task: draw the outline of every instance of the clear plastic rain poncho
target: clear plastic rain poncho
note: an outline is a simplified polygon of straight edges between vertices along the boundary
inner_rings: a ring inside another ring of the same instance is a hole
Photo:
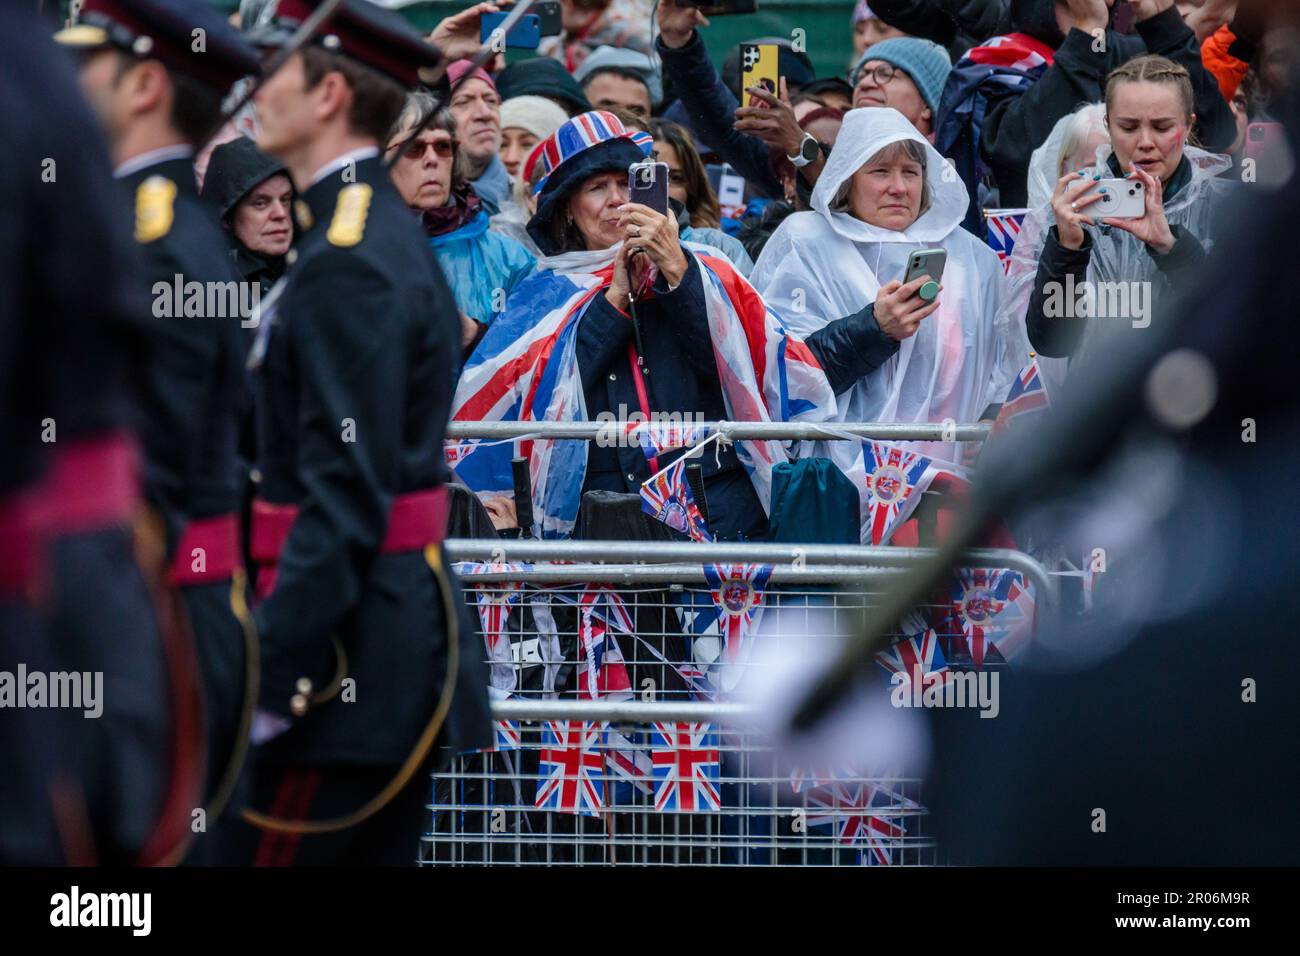
[[[1191,166],[1191,178],[1163,208],[1168,222],[1188,230],[1208,251],[1213,245],[1211,225],[1220,196],[1234,187],[1232,181],[1217,178],[1232,165],[1230,158],[1187,145],[1183,151]],[[1157,303],[1168,296],[1168,281],[1142,242],[1124,231],[1099,225],[1084,227],[1094,243],[1084,279],[1090,282],[1150,282],[1148,303]],[[1025,318],[1034,286],[1039,258],[1047,234],[1056,221],[1049,201],[1028,211],[1010,258],[1008,273],[1008,290],[1000,323],[1011,327],[1018,343],[1017,353],[1027,355],[1030,349]],[[1039,357],[1038,365],[1050,398],[1064,383],[1068,365],[1084,361],[1100,340],[1099,330],[1112,319],[1090,320],[1077,349],[1070,359]],[[1113,177],[1106,162],[1110,149],[1099,151],[1097,164],[1085,173]]]
[[[904,277],[909,253],[918,248],[940,246],[948,252],[938,310],[922,321],[916,333],[902,342],[895,356],[837,397],[838,421],[975,423],[989,404],[1002,401],[1019,366],[1009,355],[1010,330],[998,324],[1004,289],[1003,268],[994,251],[961,227],[969,197],[959,177],[943,175],[950,166],[902,115],[891,107],[850,110],[812,196],[813,211],[791,214],[770,238],[749,279],[790,330],[805,337],[834,321],[857,312],[874,301],[881,285]],[[906,139],[924,145],[931,205],[904,231],[873,226],[849,214],[828,209],[840,186],[884,147]],[[961,460],[957,443],[907,443],[909,448],[953,464]],[[851,443],[835,441],[817,449],[845,467],[837,448]]]

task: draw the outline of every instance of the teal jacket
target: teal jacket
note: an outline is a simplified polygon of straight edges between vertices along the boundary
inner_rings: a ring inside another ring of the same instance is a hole
[[[467,224],[453,231],[429,239],[460,310],[480,323],[490,324],[501,307],[515,286],[534,271],[535,257],[515,240],[490,231],[488,215],[481,210]]]

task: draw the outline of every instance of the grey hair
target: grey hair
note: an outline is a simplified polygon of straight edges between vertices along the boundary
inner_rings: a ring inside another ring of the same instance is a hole
[[[1106,110],[1104,103],[1090,103],[1082,106],[1070,115],[1058,154],[1054,157],[1056,174],[1058,178],[1066,172],[1062,167],[1079,149],[1094,131],[1100,131],[1108,143],[1111,137],[1105,120]],[[1087,157],[1087,164],[1095,163],[1095,157]]]
[[[433,111],[433,117],[424,128],[428,130],[442,130],[450,135],[455,145],[452,168],[451,190],[456,191],[462,188],[468,179],[468,161],[459,148],[455,116],[447,106],[438,106],[437,100],[427,91],[418,90],[408,94],[402,110],[389,133],[388,142],[391,146],[396,139],[403,139]]]
[[[911,139],[903,139],[888,144],[864,162],[860,169],[875,163],[892,161],[900,157],[916,162],[921,166],[922,172],[921,198],[918,218],[931,207],[931,192],[927,176],[927,155],[925,147],[920,143]],[[852,189],[853,179],[851,175],[841,185],[829,204],[829,211],[834,212],[851,213],[849,199]]]

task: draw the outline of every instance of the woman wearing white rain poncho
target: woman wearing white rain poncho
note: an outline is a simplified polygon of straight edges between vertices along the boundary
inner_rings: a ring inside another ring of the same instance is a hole
[[[960,226],[969,201],[966,188],[957,176],[944,177],[947,163],[902,115],[889,107],[850,110],[812,197],[813,211],[793,214],[776,230],[751,274],[751,281],[790,330],[805,337],[848,316],[860,316],[874,324],[879,345],[869,357],[869,370],[836,396],[839,421],[874,421],[899,423],[976,422],[1005,397],[1016,368],[1008,356],[1006,329],[996,323],[1003,292],[1003,268],[994,252]],[[930,307],[912,294],[919,282],[899,289],[911,251],[927,247],[943,247],[948,255],[938,299]],[[847,473],[863,469],[856,443],[831,441],[817,451],[832,458]],[[939,460],[957,463],[962,455],[958,443],[914,442],[907,447]]]
[[[1003,318],[1021,338],[1018,348],[1052,358],[1038,362],[1049,391],[1065,378],[1065,366],[1089,360],[1099,351],[1104,332],[1143,335],[1179,273],[1194,271],[1210,248],[1219,197],[1233,186],[1218,176],[1232,165],[1229,159],[1185,144],[1194,122],[1191,81],[1185,68],[1162,57],[1143,55],[1112,71],[1106,86],[1106,117],[1113,149],[1103,163],[1059,177],[1050,200],[1027,215],[1014,248],[1008,274],[1010,287]],[[1097,215],[1094,206],[1102,196],[1094,186],[1100,179],[1123,177],[1142,187],[1145,204],[1141,217],[1116,220]]]

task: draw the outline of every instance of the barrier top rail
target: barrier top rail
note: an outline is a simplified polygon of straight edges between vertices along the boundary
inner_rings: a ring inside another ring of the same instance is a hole
[[[638,701],[511,699],[491,701],[492,717],[498,720],[582,720],[594,722],[631,723],[649,723],[657,721],[692,722],[715,722],[734,726],[752,721],[758,710],[751,704],[657,700],[651,703]]]
[[[892,423],[870,422],[840,423],[744,422],[703,422],[650,419],[644,427],[688,427],[700,429],[702,439],[718,432],[733,440],[843,440],[847,437],[894,441],[978,442],[987,439],[992,425],[985,423]],[[593,441],[632,430],[631,422],[600,421],[538,422],[500,421],[451,421],[445,436],[451,439],[512,439],[538,437]]]
[[[705,544],[693,542],[549,541],[495,539],[448,539],[445,543],[446,554],[452,561],[529,563],[560,562],[607,566],[580,568],[583,575],[605,574],[615,581],[634,580],[665,581],[665,572],[683,565],[684,584],[703,580],[698,568],[707,563],[759,563],[786,567],[781,571],[812,570],[819,566],[840,566],[832,574],[856,572],[879,575],[870,569],[905,569],[915,567],[934,556],[935,549],[856,545],[795,545],[754,542]],[[1020,572],[1035,585],[1038,606],[1049,621],[1058,607],[1057,583],[1042,564],[1025,553],[1010,549],[985,548],[963,550],[960,562],[971,567],[1005,568]],[[530,580],[529,575],[541,572],[538,582],[575,578],[576,569],[538,568],[504,571],[504,580]],[[474,580],[488,582],[487,574]]]

